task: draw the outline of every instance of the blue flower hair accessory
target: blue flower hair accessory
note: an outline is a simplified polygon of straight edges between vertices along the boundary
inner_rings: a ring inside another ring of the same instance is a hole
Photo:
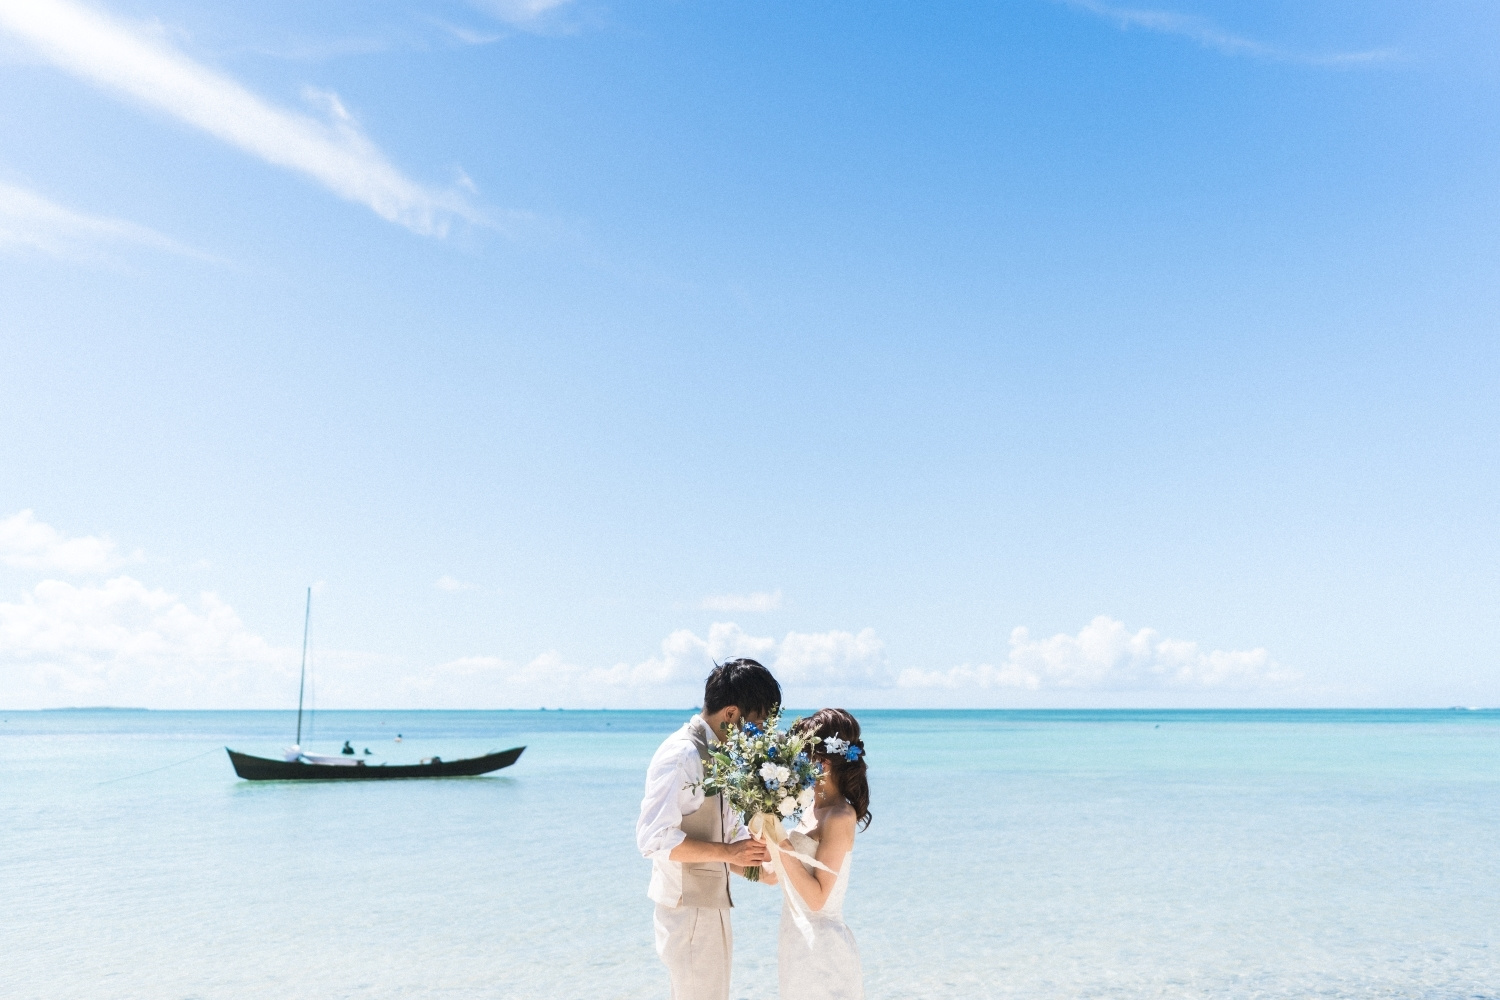
[[[821,739],[822,750],[830,756],[842,756],[847,762],[857,762],[862,756],[864,751],[862,747],[850,741],[834,736]]]

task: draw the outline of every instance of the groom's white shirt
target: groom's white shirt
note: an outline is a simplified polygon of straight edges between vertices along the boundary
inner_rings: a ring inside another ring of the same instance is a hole
[[[674,907],[680,905],[682,893],[682,863],[670,860],[669,855],[686,838],[681,826],[683,818],[702,807],[705,797],[699,784],[703,779],[703,763],[688,732],[693,726],[707,734],[712,744],[720,741],[700,715],[695,715],[689,723],[664,741],[654,755],[649,765],[637,831],[637,843],[641,853],[653,862],[653,871],[647,895],[656,903]],[[726,841],[732,843],[747,839],[751,835],[737,814],[725,809],[724,830],[732,832]]]

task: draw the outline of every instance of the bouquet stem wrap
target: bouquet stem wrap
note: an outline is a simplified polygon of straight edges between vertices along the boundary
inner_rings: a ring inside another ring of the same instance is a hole
[[[779,847],[780,842],[788,838],[780,818],[774,814],[761,812],[751,817],[748,826],[754,835],[765,842],[771,856],[770,864],[786,897],[794,924],[810,946],[814,941],[814,933],[811,924],[811,910],[791,882],[786,872],[784,857],[790,857],[794,863],[800,863],[838,875],[830,867],[803,853]]]

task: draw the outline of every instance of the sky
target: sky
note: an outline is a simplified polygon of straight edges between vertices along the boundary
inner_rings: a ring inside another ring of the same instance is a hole
[[[1492,4],[1037,0],[984,3],[631,3],[602,0],[206,4],[175,0],[0,0],[0,707],[282,708],[295,702],[306,589],[311,585],[314,698],[324,708],[691,707],[714,660],[755,655],[778,673],[789,705],[867,707],[1500,706],[1500,392],[1500,149]]]

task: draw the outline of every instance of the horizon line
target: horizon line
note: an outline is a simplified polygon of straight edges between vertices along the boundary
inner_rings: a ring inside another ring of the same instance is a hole
[[[1500,706],[1407,706],[1141,706],[1137,707],[1105,706],[1040,707],[1035,706],[985,707],[894,707],[849,709],[867,713],[930,712],[965,713],[1022,712],[1158,712],[1165,713],[1222,712],[1498,712]],[[701,706],[644,708],[541,706],[535,708],[500,707],[478,708],[317,708],[318,713],[341,712],[400,712],[404,713],[427,712],[662,712],[701,711]],[[0,708],[0,712],[256,712],[296,712],[291,708],[153,708],[148,707],[99,705],[95,706],[57,706],[34,708]]]

